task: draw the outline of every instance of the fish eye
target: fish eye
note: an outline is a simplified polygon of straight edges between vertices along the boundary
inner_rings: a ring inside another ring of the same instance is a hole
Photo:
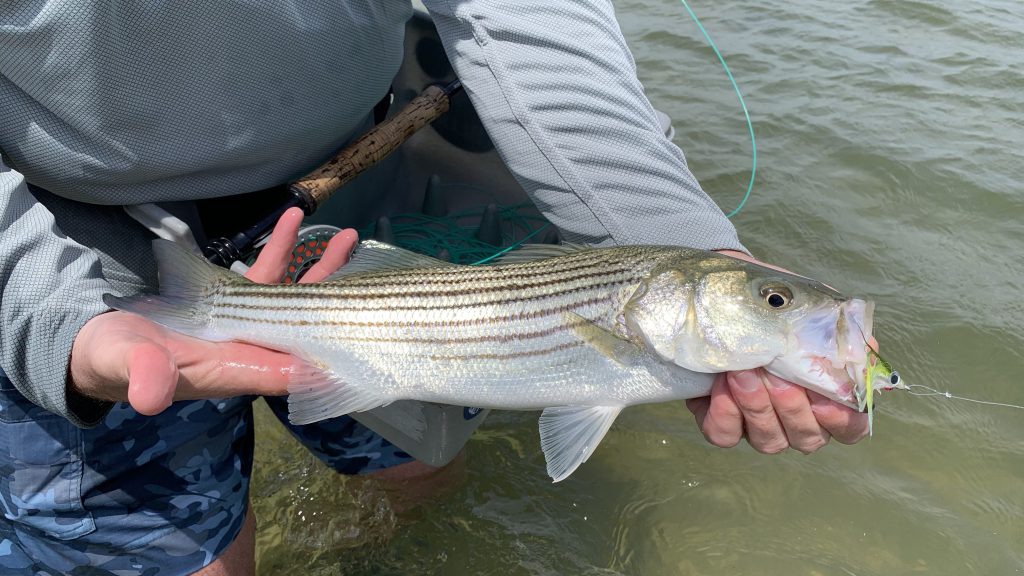
[[[782,309],[791,305],[793,298],[792,291],[787,287],[783,285],[767,285],[762,287],[759,290],[760,295],[771,308],[776,309]]]
[[[889,380],[891,385],[895,386],[900,384],[901,380],[901,376],[896,372],[892,372],[890,375]]]

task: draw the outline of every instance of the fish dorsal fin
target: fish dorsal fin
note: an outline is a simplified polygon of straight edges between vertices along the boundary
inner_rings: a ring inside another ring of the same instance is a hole
[[[565,317],[568,325],[578,336],[605,356],[627,367],[637,365],[642,355],[642,351],[632,342],[616,335],[588,319],[574,312],[566,312]]]
[[[385,243],[374,240],[367,240],[359,243],[355,250],[350,261],[324,281],[331,281],[367,272],[374,272],[403,269],[453,267],[458,265],[417,253]]]
[[[555,483],[568,477],[575,469],[589,458],[603,438],[622,409],[622,406],[558,406],[545,409],[540,418],[539,424],[542,449],[545,455],[547,471]]]
[[[581,251],[588,248],[584,245],[568,243],[564,243],[559,245],[549,244],[524,244],[520,248],[510,251],[495,259],[493,263],[497,265],[514,264],[528,262],[566,255]]]

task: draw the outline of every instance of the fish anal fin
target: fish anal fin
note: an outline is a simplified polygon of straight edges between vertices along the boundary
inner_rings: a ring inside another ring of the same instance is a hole
[[[306,363],[300,363],[293,367],[289,374],[288,391],[289,420],[292,424],[303,425],[338,416],[373,409],[390,403],[390,399],[381,395],[371,387],[354,385],[333,371],[328,371]]]
[[[540,418],[539,424],[542,449],[545,455],[547,471],[555,483],[568,477],[575,469],[589,458],[603,438],[622,409],[622,406],[558,406],[545,409]]]

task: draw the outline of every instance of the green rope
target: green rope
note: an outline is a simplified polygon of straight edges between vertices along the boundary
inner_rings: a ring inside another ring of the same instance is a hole
[[[509,246],[497,252],[492,255],[471,264],[473,265],[482,265],[503,255],[525,243],[530,239],[538,234],[547,228],[549,224],[546,224],[533,231],[520,240]]]
[[[475,236],[484,207],[480,207],[454,212],[444,217],[434,217],[418,213],[408,213],[389,216],[396,245],[427,255],[436,255],[444,249],[449,253],[452,262],[475,265],[486,263],[534,238],[550,226],[531,203],[527,202],[517,205],[500,207],[498,213],[501,226],[502,245],[507,247],[497,252],[495,246],[479,240]],[[367,238],[372,237],[376,228],[375,222],[359,229],[360,237]]]

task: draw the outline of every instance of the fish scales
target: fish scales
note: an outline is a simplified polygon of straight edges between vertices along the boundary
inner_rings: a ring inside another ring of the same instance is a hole
[[[487,268],[434,269],[362,274],[315,286],[265,287],[240,281],[227,283],[214,297],[212,330],[226,334],[247,334],[249,340],[261,341],[259,334],[272,327],[276,346],[283,341],[341,347],[377,372],[389,374],[394,390],[413,388],[433,400],[451,400],[452,395],[469,394],[483,406],[494,403],[487,398],[498,395],[502,401],[520,393],[522,386],[533,388],[538,403],[583,394],[589,398],[608,393],[593,384],[592,368],[581,371],[579,366],[593,354],[573,328],[581,323],[566,314],[570,312],[609,328],[622,303],[644,275],[643,266],[637,266],[638,248],[624,248],[618,253],[596,255],[586,252],[557,259]]]
[[[250,333],[272,327],[279,331],[274,342],[279,345],[282,341],[317,342],[329,346],[342,346],[376,370],[393,372],[397,389],[414,387],[434,400],[442,400],[453,394],[470,394],[483,405],[490,396],[518,395],[523,386],[533,389],[540,404],[559,397],[600,392],[587,381],[567,391],[565,385],[577,375],[584,342],[572,329],[581,322],[566,315],[567,311],[610,327],[620,303],[643,276],[630,249],[623,255],[630,265],[581,253],[579,258],[567,257],[560,262],[537,262],[504,267],[432,269],[362,274],[334,282],[313,286],[297,285],[284,292],[241,282],[227,283],[215,299],[212,329],[224,333]],[[506,394],[501,385],[511,388]]]
[[[495,409],[544,409],[540,419],[541,442],[552,478],[560,481],[587,459],[624,406],[708,395],[716,372],[759,367],[855,408],[870,407],[870,389],[892,389],[888,367],[867,369],[873,305],[862,300],[849,299],[816,281],[705,251],[676,247],[630,246],[601,249],[537,246],[489,267],[456,266],[373,241],[363,242],[352,261],[324,283],[264,286],[214,267],[168,242],[154,242],[161,278],[161,296],[104,297],[111,307],[140,314],[185,334],[214,341],[239,340],[293,353],[309,364],[291,372],[289,418],[298,425],[393,404],[400,417],[387,422],[407,438],[423,433],[424,417],[397,400],[415,400]]]

